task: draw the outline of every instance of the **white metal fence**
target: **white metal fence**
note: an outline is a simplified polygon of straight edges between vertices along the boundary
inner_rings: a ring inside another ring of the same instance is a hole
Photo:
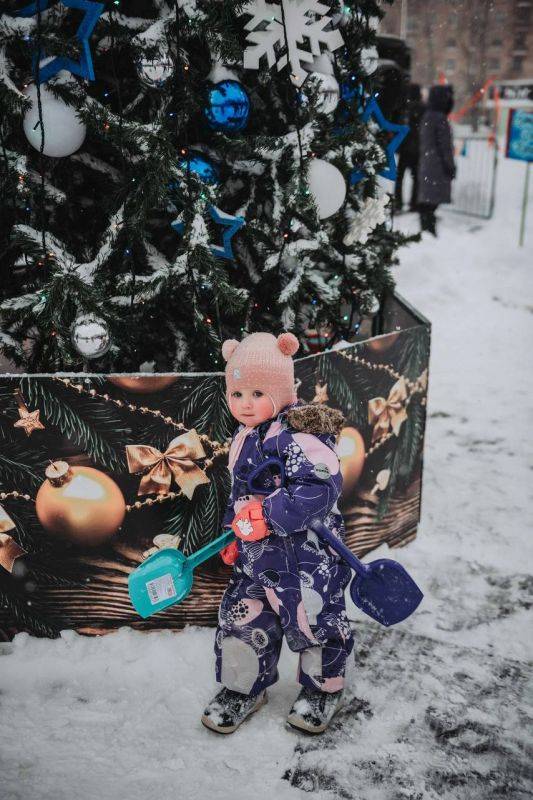
[[[494,206],[495,183],[498,153],[497,143],[486,134],[480,135],[473,134],[464,136],[455,136],[457,174],[452,186],[452,199],[451,210],[462,214],[485,218],[491,218]]]

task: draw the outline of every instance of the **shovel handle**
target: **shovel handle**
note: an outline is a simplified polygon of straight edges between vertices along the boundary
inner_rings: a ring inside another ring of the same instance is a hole
[[[214,540],[187,557],[187,565],[192,569],[215,555],[235,539],[235,535],[230,528]]]
[[[365,577],[370,571],[370,567],[366,565],[358,559],[346,545],[329,530],[319,518],[313,518],[307,527],[312,530],[348,563],[349,566],[361,577]],[[251,493],[260,494],[268,494],[271,490],[267,490],[255,486],[255,482],[266,468],[276,467],[280,470],[281,476],[281,484],[285,485],[285,469],[284,462],[280,459],[276,457],[270,457],[253,471],[248,479],[248,488]]]
[[[362,577],[366,576],[371,569],[358,559],[348,547],[327,528],[319,518],[313,518],[307,527],[312,530],[336,552],[340,555],[357,574]]]

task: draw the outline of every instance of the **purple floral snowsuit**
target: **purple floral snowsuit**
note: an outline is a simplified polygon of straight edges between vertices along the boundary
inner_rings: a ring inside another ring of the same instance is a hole
[[[247,476],[270,456],[283,459],[286,470],[286,486],[278,488],[281,480],[265,471],[267,489],[271,484],[273,492],[263,499],[263,514],[271,534],[258,542],[238,541],[239,556],[220,606],[215,643],[217,681],[234,691],[254,695],[278,680],[277,664],[284,634],[289,648],[299,653],[298,680],[302,685],[330,692],[343,688],[346,659],[354,645],[345,609],[344,592],[352,572],[306,525],[313,517],[321,517],[333,533],[342,537],[344,532],[343,518],[336,507],[343,483],[332,433],[302,433],[290,427],[286,418],[288,410],[303,407],[299,402],[282,410],[276,418],[254,428],[246,437],[236,458],[236,438],[245,426],[240,425],[233,439],[230,466],[233,460],[232,489],[223,523],[228,527],[239,509],[251,499],[247,485]]]

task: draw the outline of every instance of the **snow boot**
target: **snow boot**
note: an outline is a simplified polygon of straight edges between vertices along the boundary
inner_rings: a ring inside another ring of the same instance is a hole
[[[320,734],[327,728],[333,717],[342,707],[343,691],[331,692],[323,692],[319,690],[303,687],[287,718],[289,725],[310,734]]]
[[[233,733],[246,718],[267,702],[266,689],[258,695],[252,696],[240,693],[223,687],[210,702],[205,709],[201,720],[204,726],[219,733],[226,734]]]
[[[427,231],[435,237],[437,237],[435,209],[432,207],[420,206],[419,212],[420,218],[421,230],[422,232]]]

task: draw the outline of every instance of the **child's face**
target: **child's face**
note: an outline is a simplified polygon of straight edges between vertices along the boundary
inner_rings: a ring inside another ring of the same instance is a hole
[[[273,405],[271,399],[260,390],[241,389],[232,392],[230,398],[230,409],[233,416],[240,422],[250,427],[254,427],[273,417]]]

